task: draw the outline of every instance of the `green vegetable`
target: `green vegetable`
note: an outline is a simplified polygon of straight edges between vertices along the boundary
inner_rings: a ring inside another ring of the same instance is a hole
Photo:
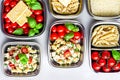
[[[38,2],[33,2],[35,3],[31,3],[29,6],[34,10],[42,10],[42,7],[40,3]]]
[[[31,37],[35,35],[35,33],[34,29],[31,29],[28,34],[29,37]]]
[[[120,60],[120,53],[116,50],[112,50],[112,55],[115,60]]]
[[[68,41],[72,38],[74,37],[74,33],[72,32],[69,33],[64,36],[64,38],[67,42]]]
[[[28,17],[28,22],[30,26],[30,28],[35,28],[37,24],[36,20],[34,18],[30,17]]]
[[[35,33],[39,33],[39,30],[35,28],[34,31]]]
[[[20,62],[24,65],[26,65],[28,61],[28,59],[26,55],[27,54],[21,54],[23,53],[19,54],[18,55],[18,56],[20,60]]]
[[[74,32],[78,32],[79,30],[80,29],[76,26],[75,26],[72,31]]]
[[[75,25],[71,23],[66,23],[65,26],[66,26],[68,30],[72,31],[74,29]]]
[[[31,0],[31,3],[33,3],[37,2],[37,0]]]
[[[43,25],[42,23],[38,23],[36,26],[36,29],[40,29],[44,26]]]
[[[23,29],[21,28],[16,29],[13,33],[13,34],[18,35],[22,35],[23,33]]]

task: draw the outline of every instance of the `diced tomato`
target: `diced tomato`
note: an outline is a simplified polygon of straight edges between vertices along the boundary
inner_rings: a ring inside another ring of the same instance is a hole
[[[16,68],[15,65],[10,62],[9,65],[11,68]]]
[[[64,57],[67,58],[70,56],[71,56],[71,52],[68,50],[67,49],[64,53]]]
[[[19,60],[19,56],[18,55],[14,58],[17,60]]]
[[[29,62],[27,63],[31,64],[32,62],[32,57],[29,57]]]
[[[24,47],[22,47],[21,50],[22,52],[27,54],[28,52],[28,48]]]
[[[9,55],[12,56],[14,54],[15,50],[11,50],[10,52],[9,50]]]

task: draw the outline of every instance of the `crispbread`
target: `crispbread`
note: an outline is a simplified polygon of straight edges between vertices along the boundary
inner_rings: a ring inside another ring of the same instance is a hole
[[[21,26],[25,23],[27,22],[27,17],[28,17],[33,13],[27,8],[25,11],[19,18],[16,22]]]
[[[13,23],[17,21],[21,15],[21,13],[22,15],[27,8],[28,8],[26,4],[22,1],[19,1],[15,7],[7,14],[7,16]]]

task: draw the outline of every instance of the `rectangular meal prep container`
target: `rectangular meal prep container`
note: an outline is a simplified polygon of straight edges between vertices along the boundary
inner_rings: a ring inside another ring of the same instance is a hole
[[[90,64],[89,64],[92,71],[96,73],[107,73],[105,72],[98,72],[100,71],[96,72],[92,67],[91,53],[92,54],[91,52],[94,51],[99,51],[97,52],[101,51],[105,51],[105,50],[109,51],[116,50],[120,51],[120,37],[119,38],[119,43],[118,41],[119,45],[119,46],[113,47],[98,47],[92,46],[91,41],[92,31],[93,33],[94,28],[98,27],[100,25],[113,25],[117,26],[119,33],[120,35],[120,23],[119,23],[116,21],[117,22],[113,21],[99,21],[95,23],[94,23],[90,29],[89,33],[90,31],[89,40],[89,58]],[[117,73],[115,72],[107,72],[110,73]],[[118,72],[119,72],[119,71],[118,70]]]
[[[120,14],[119,16],[109,17],[104,17],[96,16],[92,13],[91,9],[90,0],[87,0],[87,8],[89,15],[93,17],[94,19],[99,20],[104,20],[115,19],[120,18]]]
[[[85,44],[85,38],[84,33],[85,35],[84,30],[84,28],[80,22],[73,20],[60,20],[56,21],[53,23],[52,24],[50,27],[49,31],[50,31],[48,35],[48,58],[50,65],[54,66],[52,67],[61,68],[71,68],[80,67],[78,66],[82,65],[84,56]],[[72,64],[68,66],[62,66],[57,63],[53,60],[52,60],[50,52],[50,38],[51,30],[52,26],[60,24],[64,24],[65,23],[68,22],[72,23],[76,25],[78,25],[79,29],[82,30],[82,33],[84,37],[81,41],[80,43],[81,45],[81,53],[80,60],[76,63]]]
[[[27,40],[29,39],[33,39],[39,37],[41,34],[42,36],[42,34],[44,31],[46,27],[46,21],[47,17],[46,10],[47,12],[46,7],[44,0],[38,0],[42,5],[43,6],[43,10],[44,14],[43,13],[44,16],[43,29],[40,33],[32,37],[24,36],[20,36],[12,35],[6,32],[4,28],[4,23],[2,15],[3,16],[4,9],[4,5],[3,5],[5,0],[3,0],[1,3],[1,30],[7,38],[15,39],[19,40],[17,39],[24,40],[28,39]]]
[[[40,47],[38,43],[34,42],[8,42],[4,44],[2,48],[2,69],[5,75],[11,77],[30,77],[38,75],[40,71],[41,59]],[[17,45],[29,45],[33,47],[38,50],[40,51],[36,54],[38,54],[38,64],[39,64],[37,68],[34,72],[31,72],[27,74],[22,74],[24,73],[20,74],[15,74],[17,73],[12,74],[8,69],[4,67],[4,54],[9,46],[16,46]]]
[[[83,8],[83,0],[79,0],[79,1],[81,4],[77,12],[73,14],[69,15],[59,14],[55,12],[52,8],[51,1],[53,0],[49,0],[49,11],[52,15],[53,17],[61,19],[70,19],[77,18],[80,13],[82,12]]]

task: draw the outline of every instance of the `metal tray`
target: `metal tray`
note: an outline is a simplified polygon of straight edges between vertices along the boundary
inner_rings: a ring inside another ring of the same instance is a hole
[[[39,64],[37,68],[34,72],[31,72],[27,74],[20,74],[14,73],[14,74],[10,72],[7,68],[4,67],[4,54],[9,46],[23,45],[29,45],[40,51],[40,47],[38,43],[32,42],[9,42],[5,44],[4,43],[2,50],[2,67],[3,65],[2,69],[5,75],[9,76],[10,77],[29,77],[38,75],[40,70],[40,64],[41,66],[40,62],[41,64],[41,59],[40,61],[41,57],[40,54],[41,56],[40,52],[36,54],[38,54],[38,62]]]
[[[34,39],[40,36],[44,31],[46,27],[46,18],[47,20],[46,16],[47,18],[46,11],[46,4],[45,6],[44,0],[38,0],[42,5],[43,6],[44,18],[44,25],[43,23],[44,26],[41,32],[41,33],[38,34],[32,37],[24,36],[18,36],[7,33],[4,28],[4,21],[2,17],[4,11],[2,10],[4,10],[4,6],[3,5],[5,0],[3,0],[1,4],[1,11],[2,9],[1,14],[1,27],[2,25],[1,30],[7,38],[16,39],[23,40]]]
[[[78,16],[81,12],[83,8],[83,4],[83,0],[79,0],[80,4],[81,2],[82,4],[81,3],[77,12],[73,14],[67,15],[66,15],[62,14],[64,15],[56,13],[52,8],[51,1],[53,0],[49,0],[49,10],[52,15],[56,18],[63,19],[71,19],[79,17]]]
[[[60,68],[71,68],[78,67],[83,63],[84,51],[84,46],[85,48],[84,41],[85,38],[84,33],[84,27],[81,25],[82,24],[77,21],[71,20],[60,20],[55,22],[51,25],[49,34],[48,39],[48,56],[50,64],[55,67]],[[83,41],[82,39],[80,43],[82,47],[80,60],[76,63],[69,65],[64,65],[66,66],[60,65],[54,61],[51,57],[50,50],[50,38],[51,30],[52,26],[60,24],[63,24],[67,22],[70,22],[76,25],[78,25],[78,26],[83,34],[84,38]]]

